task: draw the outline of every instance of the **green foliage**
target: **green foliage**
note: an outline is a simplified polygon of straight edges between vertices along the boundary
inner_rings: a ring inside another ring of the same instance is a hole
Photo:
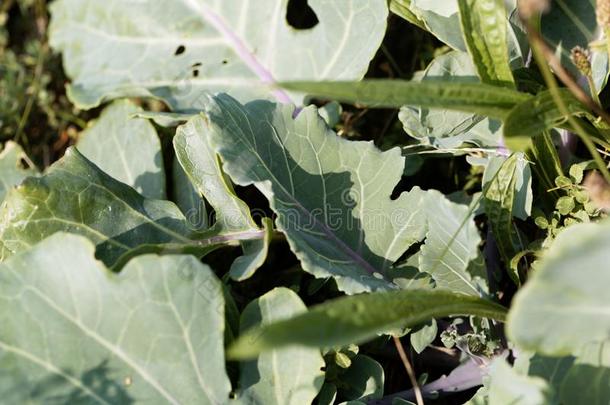
[[[610,122],[606,116],[609,38],[602,2],[567,0],[551,2],[549,11],[539,17],[533,3],[498,0],[348,0],[180,1],[74,0],[5,1],[0,8],[0,394],[6,403],[168,403],[261,404],[417,403],[397,350],[406,352],[426,400],[478,387],[469,404],[537,404],[608,403],[610,371],[608,300],[609,190]],[[463,363],[435,381],[423,372],[458,362]],[[579,45],[577,64],[568,59],[573,47]]]

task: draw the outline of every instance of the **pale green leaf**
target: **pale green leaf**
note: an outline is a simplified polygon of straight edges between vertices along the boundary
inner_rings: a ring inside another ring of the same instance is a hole
[[[504,319],[506,310],[502,306],[481,298],[439,290],[434,291],[422,290],[400,290],[395,291],[371,293],[339,298],[313,307],[307,312],[293,318],[250,330],[241,336],[229,350],[231,356],[237,358],[252,358],[264,351],[292,345],[301,345],[315,347],[330,347],[356,344],[372,339],[380,333],[400,327],[411,327],[432,319],[453,315],[472,315],[500,320]]]
[[[312,96],[382,108],[397,108],[407,105],[414,105],[431,108],[441,108],[451,110],[478,114],[486,117],[501,119],[505,118],[516,105],[531,98],[531,95],[500,87],[477,83],[459,83],[440,81],[419,83],[410,81],[373,79],[360,82],[299,82],[281,83],[282,87],[291,90],[304,92]]]
[[[94,403],[111,404],[148,403],[157,404],[197,403],[215,405],[227,402],[231,386],[224,369],[223,339],[224,321],[223,296],[221,284],[210,269],[191,256],[142,256],[130,262],[120,274],[112,274],[93,258],[94,246],[84,238],[65,234],[57,234],[0,265],[0,320],[3,326],[0,330],[0,390],[3,394],[3,403]]]
[[[490,379],[488,405],[505,405],[509,404],[530,405],[546,405],[548,396],[550,395],[550,389],[546,381],[539,377],[533,377],[521,375],[509,365],[501,358],[497,358],[490,367],[489,377]]]
[[[352,360],[351,366],[342,374],[339,377],[340,382],[338,392],[342,398],[350,401],[355,400],[365,401],[382,398],[384,390],[384,383],[385,377],[383,368],[376,360],[364,355],[358,354]]]
[[[481,146],[497,147],[500,143],[500,123],[496,121],[471,113],[434,108],[429,108],[414,106],[403,106],[400,111],[399,118],[406,132],[411,136],[416,138],[423,144],[442,149],[447,148],[456,148],[465,142],[472,143]],[[443,81],[443,83],[479,83],[476,71],[469,55],[463,52],[453,51],[435,58],[417,80],[423,83]]]
[[[1,204],[9,190],[18,185],[27,177],[36,175],[37,171],[34,167],[28,167],[24,165],[30,166],[31,164],[25,153],[19,145],[13,142],[7,142],[0,153],[0,204]]]
[[[424,350],[436,339],[438,331],[436,320],[432,319],[430,322],[421,326],[416,330],[410,332],[410,342],[413,349],[419,354]]]
[[[145,197],[153,199],[162,199],[166,198],[165,185],[165,175],[160,142],[155,129],[151,123],[142,119],[133,118],[133,115],[143,111],[140,107],[127,100],[122,100],[114,103],[105,109],[98,120],[80,135],[77,147],[84,156],[107,174],[119,181],[132,187]]]
[[[242,239],[261,239],[263,231],[224,233],[215,232],[197,233],[191,228],[177,206],[167,201],[145,199],[129,186],[115,180],[98,169],[75,149],[69,149],[63,158],[48,169],[44,177],[27,179],[20,187],[11,192],[0,210],[0,258],[22,251],[52,234],[61,231],[79,234],[87,237],[95,244],[97,257],[109,266],[120,268],[132,256],[144,253],[166,253],[187,252],[201,255],[225,244]]]
[[[608,280],[607,264],[610,260],[610,227],[607,223],[576,225],[562,231],[541,260],[525,287],[518,292],[513,302],[507,328],[508,334],[515,343],[524,348],[543,354],[556,356],[577,354],[588,345],[606,340],[610,321],[609,310],[610,300],[606,290]]]
[[[484,83],[494,84],[514,88],[514,81],[510,67],[507,27],[507,16],[504,0],[458,0],[462,30],[468,50],[477,69],[478,75]]]
[[[466,47],[464,41],[460,24],[458,4],[456,0],[452,0],[440,2],[436,0],[410,0],[409,3],[404,3],[415,16],[423,23],[427,30],[437,37],[438,39],[457,50],[465,51]]]
[[[317,16],[318,24],[310,29],[294,29],[286,20],[288,2],[283,0],[263,0],[248,2],[240,0],[175,0],[170,2],[115,0],[105,4],[95,0],[61,0],[53,3],[51,9],[50,43],[55,50],[63,52],[64,67],[72,82],[68,89],[69,97],[78,105],[85,108],[93,107],[108,99],[127,96],[144,96],[160,98],[176,110],[193,110],[199,106],[204,92],[229,92],[244,101],[275,96],[280,101],[300,101],[303,97],[269,89],[269,85],[278,80],[358,80],[364,75],[385,34],[388,10],[386,1],[370,0],[345,0],[339,7],[333,0],[311,0],[309,4]]]
[[[470,274],[469,269],[469,263],[479,255],[479,246],[481,239],[473,219],[475,213],[467,206],[454,203],[448,200],[442,193],[435,191],[428,191],[425,200],[425,214],[428,220],[428,227],[425,243],[421,250],[421,254],[419,258],[419,270],[430,274],[435,281],[437,287],[456,292],[473,295],[481,295],[485,289],[485,282],[481,274]]]
[[[184,215],[191,227],[195,229],[202,230],[208,229],[210,225],[208,211],[204,200],[187,175],[180,164],[177,158],[175,158],[172,167],[173,193],[173,199]]]
[[[222,165],[217,155],[210,145],[209,139],[212,131],[206,117],[202,116],[196,116],[178,128],[174,141],[174,147],[177,158],[187,175],[200,193],[214,209],[216,220],[214,227],[215,231],[228,233],[243,232],[259,232],[259,228],[251,217],[249,207],[240,199],[235,194],[231,183],[222,170]],[[235,280],[243,280],[250,277],[258,267],[262,265],[266,258],[270,237],[271,224],[265,224],[268,228],[264,238],[254,241],[245,241],[241,243],[245,255],[236,259],[231,268],[230,273]]]
[[[411,0],[390,0],[390,11],[403,18],[413,24],[424,30],[428,30],[425,24],[411,9]]]
[[[321,370],[324,366],[324,361],[319,349],[313,348],[296,347],[274,350],[262,354],[255,360],[241,363],[240,380],[239,384],[241,392],[238,397],[242,403],[250,405],[257,404],[263,405],[306,404],[311,403],[321,389],[324,381],[324,374]],[[241,315],[241,330],[244,331],[258,324],[265,325],[295,316],[306,311],[306,307],[296,293],[286,288],[277,288],[248,304]]]
[[[502,156],[494,156],[490,157],[486,164],[482,186],[484,188],[493,181],[495,177],[502,178],[513,170],[515,178],[513,203],[511,209],[513,216],[525,221],[530,217],[533,203],[532,176],[530,165],[523,154],[516,153],[514,158],[510,158],[511,161],[507,162],[509,158]],[[490,190],[487,191],[488,199],[494,193]],[[512,160],[516,161],[513,169],[509,168],[513,165]],[[498,172],[501,168],[503,172]]]
[[[353,142],[340,138],[326,126],[313,106],[301,111],[297,118],[293,119],[294,108],[260,101],[243,106],[229,96],[223,95],[210,100],[205,113],[209,121],[211,140],[224,161],[224,168],[239,185],[256,185],[267,198],[278,216],[276,221],[278,229],[284,232],[293,251],[301,261],[304,270],[320,278],[334,277],[340,289],[350,293],[397,287],[391,283],[391,266],[410,245],[423,239],[426,219],[422,204],[427,193],[415,188],[393,200],[389,197],[403,173],[404,159],[397,148],[382,153],[371,142]]]

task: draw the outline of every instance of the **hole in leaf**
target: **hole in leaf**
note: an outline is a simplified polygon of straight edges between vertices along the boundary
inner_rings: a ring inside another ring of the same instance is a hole
[[[222,61],[222,64],[225,65],[228,63],[228,59],[227,61],[226,59]]]
[[[200,70],[196,69],[194,70],[193,71],[193,77],[198,77],[199,75],[199,71]]]
[[[25,158],[21,158],[19,161],[19,167],[23,169],[29,169],[31,168],[30,164]]]
[[[198,63],[194,63],[192,66],[192,68],[194,68],[201,67],[202,65],[202,63],[200,62],[196,62]]]
[[[177,56],[178,56],[182,54],[186,51],[186,47],[183,45],[179,45],[175,51],[174,55]]]
[[[309,5],[307,0],[289,0],[287,9],[286,20],[290,26],[296,29],[310,29],[316,26],[319,22],[318,18],[314,11]]]

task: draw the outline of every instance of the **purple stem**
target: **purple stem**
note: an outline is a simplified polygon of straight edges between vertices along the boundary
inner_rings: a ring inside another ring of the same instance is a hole
[[[191,7],[199,11],[199,14],[223,36],[231,46],[235,52],[240,58],[259,78],[264,83],[273,86],[277,83],[271,73],[258,60],[255,55],[251,52],[243,41],[232,30],[219,15],[214,12],[210,7],[201,2],[196,2],[196,0],[187,0]],[[286,92],[280,89],[277,89],[272,92],[278,101],[288,104],[292,104],[292,100]]]

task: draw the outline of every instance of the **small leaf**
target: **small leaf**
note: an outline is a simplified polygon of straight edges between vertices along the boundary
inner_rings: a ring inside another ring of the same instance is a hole
[[[506,311],[502,306],[480,298],[439,290],[435,291],[417,290],[404,290],[364,294],[339,298],[313,307],[307,312],[293,318],[250,330],[241,336],[228,350],[231,358],[253,358],[263,351],[293,345],[301,345],[313,347],[330,347],[361,343],[375,337],[379,333],[395,328],[415,326],[431,319],[453,315],[474,315],[503,321]]]
[[[285,82],[280,85],[289,90],[300,91],[315,97],[337,100],[343,102],[356,103],[379,108],[398,108],[404,105],[413,105],[432,108],[442,108],[450,110],[472,113],[499,119],[505,118],[515,106],[530,99],[530,95],[512,90],[479,83],[424,82],[420,83],[407,81],[378,79],[359,82]]]
[[[133,118],[133,115],[143,111],[140,107],[127,100],[122,100],[112,104],[103,111],[99,119],[95,122],[80,135],[77,145],[79,151],[89,160],[107,174],[119,181],[132,187],[145,197],[153,199],[166,199],[165,185],[166,181],[160,141],[152,124],[145,120]]]
[[[261,354],[256,360],[241,363],[240,383],[241,393],[239,397],[240,401],[245,404],[273,404],[282,405],[291,403],[300,404],[307,404],[312,402],[322,387],[324,380],[324,373],[320,370],[325,364],[319,349],[297,347],[280,349]],[[265,325],[295,316],[307,310],[296,293],[286,288],[277,288],[248,304],[242,313],[241,322],[241,331],[246,330],[257,324]]]
[[[142,256],[130,262],[120,274],[113,274],[93,257],[94,245],[83,237],[59,233],[0,265],[0,319],[3,326],[0,330],[0,389],[3,393],[3,400],[13,403],[40,402],[70,403],[74,402],[126,404],[144,400],[156,403],[200,403],[213,405],[226,402],[231,386],[225,371],[223,350],[224,306],[221,283],[210,269],[191,256]]]
[[[436,339],[438,331],[436,320],[432,319],[428,324],[423,325],[418,329],[410,333],[410,341],[412,346],[415,351],[419,354],[424,350]]]
[[[383,367],[376,360],[364,355],[356,355],[352,360],[351,366],[339,377],[338,386],[338,392],[344,400],[353,401],[357,400],[364,401],[378,399],[383,396],[385,379]]]
[[[9,191],[9,190],[18,185],[26,178],[30,176],[34,176],[38,173],[35,167],[24,167],[22,159],[29,163],[27,156],[20,146],[13,142],[10,141],[5,144],[4,148],[0,153],[0,205]]]

